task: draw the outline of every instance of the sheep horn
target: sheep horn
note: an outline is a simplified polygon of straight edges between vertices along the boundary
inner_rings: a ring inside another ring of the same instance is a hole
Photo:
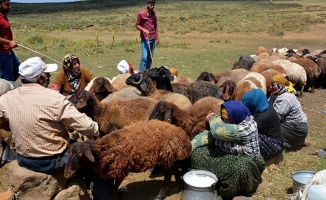
[[[138,74],[140,75],[140,79],[141,80],[137,81],[132,80],[132,83],[136,85],[138,85],[142,82],[143,78],[143,74]]]

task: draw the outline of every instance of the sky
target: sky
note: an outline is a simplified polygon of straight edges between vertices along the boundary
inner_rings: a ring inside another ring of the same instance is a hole
[[[80,1],[78,0],[12,0],[9,2],[16,3],[50,3],[65,2],[71,2]]]

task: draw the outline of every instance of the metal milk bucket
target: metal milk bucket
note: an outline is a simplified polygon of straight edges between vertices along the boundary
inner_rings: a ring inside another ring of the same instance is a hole
[[[183,178],[185,185],[182,197],[182,200],[216,200],[218,199],[218,195],[215,187],[214,187],[218,180],[215,174],[209,171],[203,170],[191,170],[184,175]]]
[[[310,180],[312,179],[312,178],[316,173],[316,171],[309,171],[306,170],[302,171],[295,171],[291,173],[292,178],[293,182],[293,193],[295,193],[302,187]]]

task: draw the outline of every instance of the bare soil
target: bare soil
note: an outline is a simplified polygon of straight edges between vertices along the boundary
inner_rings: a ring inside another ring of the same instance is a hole
[[[163,182],[163,177],[153,178],[153,179],[148,177],[149,171],[141,173],[132,173],[123,181],[121,186],[123,189],[122,195],[124,200],[149,200],[154,198],[158,193]],[[322,116],[321,111],[326,111],[326,89],[316,90],[314,94],[308,93],[310,92],[305,92],[303,98],[299,99],[306,114],[308,118],[308,121],[320,121]],[[314,39],[318,38],[322,40],[326,40],[326,35],[324,31],[326,27],[326,25],[319,25],[309,32],[297,34],[290,33],[283,36],[288,37],[309,38]],[[0,192],[4,192],[8,189],[9,185],[7,170],[8,163],[0,167]],[[182,191],[177,191],[174,186],[175,183],[173,179],[173,182],[167,194],[166,200],[180,200],[182,197]],[[311,123],[309,128],[314,136],[321,140],[325,140],[322,135],[317,135],[320,134],[320,126],[324,126],[325,122],[318,123],[313,123],[313,127]],[[302,149],[297,153],[307,156],[318,156],[314,155],[315,149],[314,145],[311,145]],[[264,186],[258,188],[257,194],[264,190]],[[254,194],[253,199],[259,199]],[[207,37],[211,37],[208,34]],[[309,141],[309,135],[307,139]],[[325,116],[323,119],[325,120]]]

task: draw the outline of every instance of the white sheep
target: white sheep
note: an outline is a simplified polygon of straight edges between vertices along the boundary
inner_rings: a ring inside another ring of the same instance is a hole
[[[286,74],[288,77],[290,82],[296,85],[297,88],[295,89],[299,92],[300,90],[299,96],[302,97],[304,88],[305,84],[306,86],[307,79],[307,75],[305,70],[301,65],[297,64],[285,59],[279,59],[273,61],[273,64],[282,66],[286,72]]]

